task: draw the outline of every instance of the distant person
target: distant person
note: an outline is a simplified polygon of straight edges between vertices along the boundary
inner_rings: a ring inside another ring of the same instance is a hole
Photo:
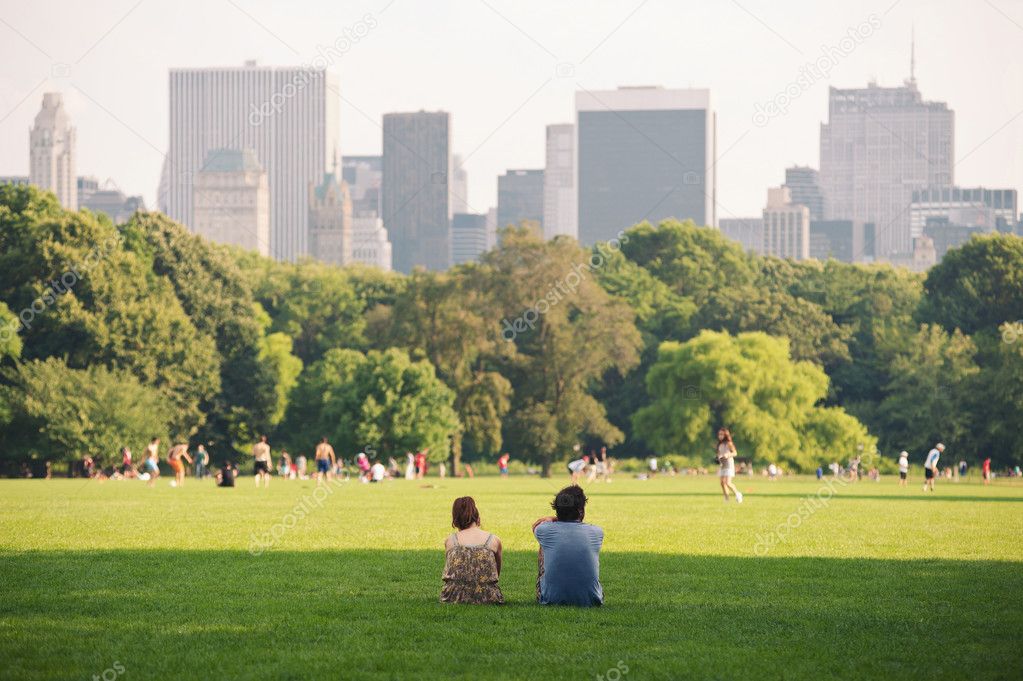
[[[155,486],[156,479],[160,476],[158,451],[160,442],[159,438],[153,438],[150,443],[146,448],[146,456],[144,464],[144,468],[145,472],[148,476],[148,485],[151,487]]]
[[[427,473],[428,464],[427,459],[427,455],[429,450],[428,448],[417,452],[415,457],[416,469],[416,475],[417,479],[423,479]]]
[[[779,471],[778,467],[773,462],[768,465],[767,469],[768,477],[770,481],[774,481],[778,478]]]
[[[186,460],[189,464],[193,464],[193,459],[188,453],[188,444],[179,443],[168,450],[167,461],[174,472],[176,478],[172,482],[172,486],[183,486],[185,474],[185,468],[182,459]]]
[[[336,459],[335,452],[332,446],[328,443],[328,439],[324,436],[321,441],[317,446],[315,451],[316,469],[316,479],[318,483],[323,484],[324,478],[333,480],[333,469],[336,464]]]
[[[375,483],[382,482],[386,476],[386,469],[379,460],[375,460],[370,469],[370,482]]]
[[[908,456],[908,452],[902,451],[899,456],[898,465],[900,478],[899,483],[900,487],[906,487],[909,467]]]
[[[656,457],[650,457],[648,460],[649,475],[652,477],[658,472],[658,461]]]
[[[303,480],[307,479],[307,457],[303,454],[299,454],[295,459],[294,463],[295,475],[299,480]]]
[[[499,538],[482,530],[479,512],[472,497],[460,497],[454,501],[452,508],[452,525],[456,531],[445,540],[445,565],[442,578],[444,582],[439,601],[447,603],[504,604],[504,598],[498,583],[502,565],[502,545]]]
[[[599,577],[599,554],[604,536],[602,528],[584,523],[586,497],[581,487],[573,485],[559,491],[552,504],[557,516],[540,518],[533,525],[533,532],[539,544],[538,559],[537,599],[540,604],[550,605],[557,604],[583,606],[603,605],[604,596]]]
[[[939,474],[938,463],[941,453],[944,451],[945,447],[942,443],[938,443],[928,454],[924,465],[925,477],[925,482],[923,488],[924,491],[934,491],[934,479]]]
[[[278,468],[279,474],[282,479],[294,479],[294,473],[291,458],[286,450],[282,450],[279,460]]]
[[[816,470],[816,477],[819,482],[823,479],[824,473],[822,466],[818,466]]]
[[[957,476],[957,480],[966,477],[968,466],[967,462],[964,460],[960,460],[958,464]]]
[[[406,452],[407,461],[405,475],[405,479],[409,480],[413,480],[415,477],[415,455],[411,452]],[[458,472],[456,470],[455,475],[457,476]]]
[[[235,487],[235,482],[237,475],[237,470],[229,460],[222,467],[220,471],[215,478],[217,486],[222,487]]]
[[[499,473],[501,477],[507,477],[509,473],[510,454],[506,452],[498,459]]]
[[[611,477],[610,460],[607,453],[607,448],[605,445],[601,450],[599,457],[599,464],[603,477],[605,483],[611,483]]]
[[[717,440],[716,452],[719,469],[718,475],[721,488],[726,502],[730,501],[729,490],[735,495],[737,503],[743,503],[743,497],[734,484],[735,470],[734,459],[737,453],[730,431],[726,428],[720,428],[717,434]]]
[[[132,451],[126,446],[121,449],[122,462],[121,460],[121,472],[124,477],[129,477],[129,471],[135,472],[132,462]]]
[[[271,475],[271,449],[266,435],[262,435],[257,443],[253,445],[252,452],[254,460],[254,468],[255,484],[257,488],[263,483],[265,488],[268,488]]]
[[[861,460],[860,456],[856,456],[851,459],[849,463],[849,478],[851,482],[855,482],[859,480],[860,476],[859,471]]]
[[[194,468],[195,477],[200,480],[209,475],[209,471],[208,467],[210,462],[210,456],[202,443],[197,446]]]
[[[360,472],[360,482],[368,483],[370,474],[371,464],[366,454],[361,451],[356,457],[356,465]]]
[[[567,466],[573,484],[577,483],[579,478],[587,466],[589,456],[582,456],[584,457],[569,462]]]
[[[396,459],[392,456],[388,457],[387,474],[390,478],[394,479],[398,477],[400,473],[398,463]]]
[[[983,460],[982,467],[982,477],[984,485],[989,485],[991,480],[991,459],[992,458],[988,457]]]

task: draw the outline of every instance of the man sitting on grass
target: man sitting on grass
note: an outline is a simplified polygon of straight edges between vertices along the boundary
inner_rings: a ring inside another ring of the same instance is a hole
[[[599,577],[599,553],[604,535],[602,528],[584,523],[586,498],[582,488],[577,485],[571,485],[558,492],[552,505],[557,517],[546,517],[538,519],[533,526],[533,532],[540,546],[538,558],[537,600],[541,604],[559,604],[583,606],[597,606],[603,604],[603,592]]]

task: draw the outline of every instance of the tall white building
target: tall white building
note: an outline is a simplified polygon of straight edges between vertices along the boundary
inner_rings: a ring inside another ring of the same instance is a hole
[[[574,180],[574,146],[575,128],[573,124],[554,124],[546,126],[546,161],[544,177],[543,217],[544,237],[550,239],[558,235],[567,235],[577,239],[578,231],[576,209],[576,194]]]
[[[171,69],[170,76],[170,144],[161,182],[159,202],[162,211],[172,218],[189,226],[194,220],[194,180],[212,149],[252,149],[267,173],[271,209],[269,254],[276,259],[294,260],[308,253],[308,186],[320,181],[338,153],[339,125],[339,91],[336,76],[322,69],[295,67],[262,67],[248,61],[243,67],[228,68]]]
[[[362,217],[357,216],[352,219],[353,231],[352,262],[373,266],[385,271],[391,271],[393,266],[392,257],[392,245],[388,237],[388,233],[381,219],[375,216]]]
[[[69,210],[78,210],[77,180],[75,158],[76,130],[71,125],[60,93],[44,93],[42,107],[36,116],[30,135],[30,183],[55,194],[63,207]]]
[[[449,184],[450,190],[449,210],[452,217],[458,213],[469,213],[468,194],[468,176],[467,172],[463,166],[463,159],[461,155],[455,154],[452,159],[451,168],[451,180]]]
[[[716,119],[709,89],[671,89],[644,86],[620,88],[608,91],[580,91],[576,93],[575,178],[579,241],[586,246],[613,238],[621,231],[645,220],[655,224],[665,218],[690,219],[700,225],[716,226],[716,190],[715,169]]]
[[[194,208],[193,231],[217,243],[233,245],[257,252],[264,256],[269,255],[270,228],[270,208],[267,175],[251,150],[238,151],[227,149],[212,150],[195,178],[193,197]]]
[[[789,187],[769,188],[767,205],[763,211],[763,247],[760,252],[765,255],[801,260],[809,259],[810,253],[810,212],[807,206],[792,203]]]

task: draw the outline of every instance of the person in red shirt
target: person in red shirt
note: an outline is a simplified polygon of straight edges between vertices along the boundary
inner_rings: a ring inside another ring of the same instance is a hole
[[[502,477],[507,477],[509,470],[508,470],[510,458],[510,454],[506,452],[498,459],[499,470]]]
[[[415,456],[415,462],[417,479],[421,479],[424,478],[427,470],[427,464],[426,455],[429,449],[425,449],[418,452]]]
[[[990,456],[984,459],[982,466],[982,477],[985,485],[990,485],[990,471],[991,461]]]

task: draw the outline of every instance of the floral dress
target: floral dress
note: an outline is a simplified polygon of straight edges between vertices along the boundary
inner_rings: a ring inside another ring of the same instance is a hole
[[[453,603],[494,604],[504,604],[503,595],[498,585],[498,577],[496,555],[489,545],[493,539],[493,534],[489,535],[484,543],[470,546],[459,544],[456,532],[452,536],[452,546],[446,550],[446,560],[443,575],[443,584],[439,601]]]

